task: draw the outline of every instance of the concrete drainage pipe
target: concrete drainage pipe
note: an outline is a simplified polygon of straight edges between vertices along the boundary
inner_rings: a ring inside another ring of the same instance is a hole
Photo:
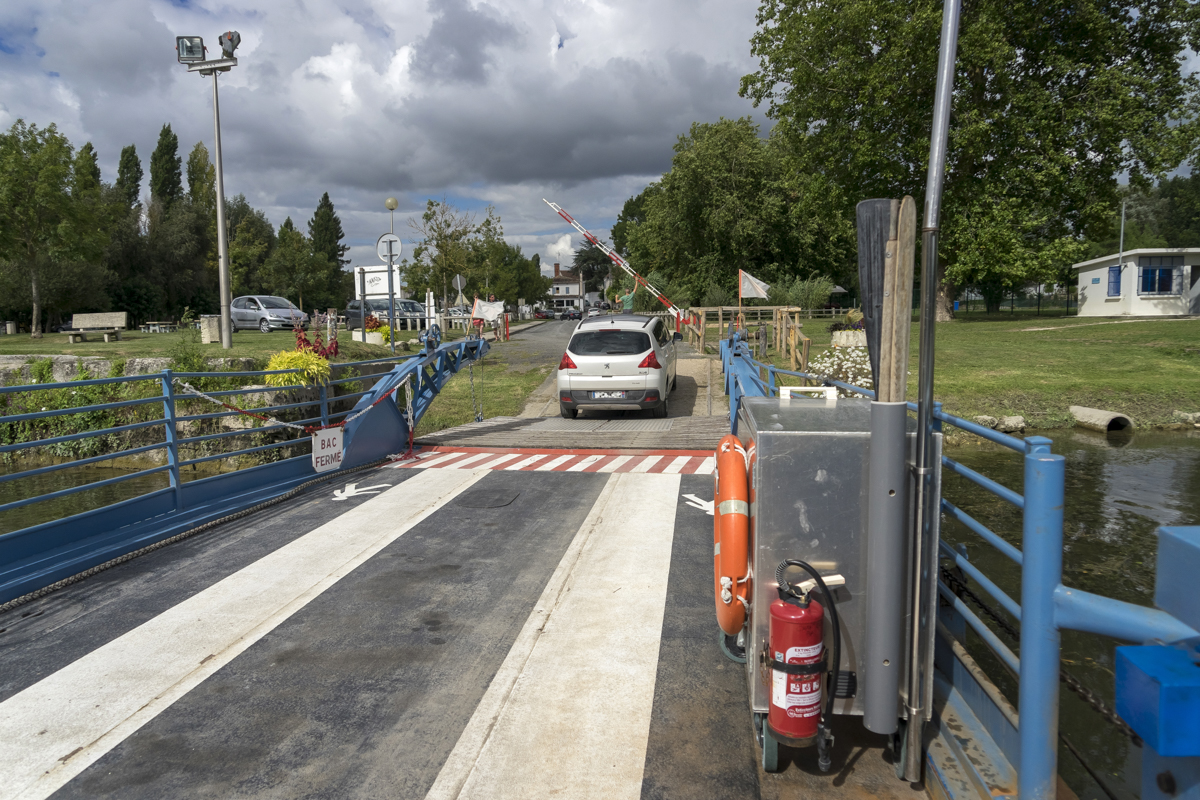
[[[1077,425],[1092,430],[1106,433],[1127,432],[1133,432],[1134,424],[1131,418],[1121,413],[1079,406],[1070,406],[1069,410],[1075,418]]]

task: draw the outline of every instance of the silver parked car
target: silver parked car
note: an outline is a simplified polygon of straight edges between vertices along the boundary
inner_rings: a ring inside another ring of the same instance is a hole
[[[576,418],[581,407],[595,407],[616,410],[652,409],[655,417],[666,417],[668,413],[668,394],[675,387],[677,371],[676,341],[682,336],[669,330],[663,319],[630,314],[587,318],[577,325],[558,368],[557,381],[561,417]]]
[[[265,333],[275,330],[293,328],[298,325],[306,330],[309,322],[309,316],[285,298],[275,296],[255,295],[234,298],[231,308],[232,331],[257,329]]]

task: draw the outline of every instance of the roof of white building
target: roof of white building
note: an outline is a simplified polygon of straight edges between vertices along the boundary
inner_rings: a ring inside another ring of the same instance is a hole
[[[1176,255],[1200,253],[1200,247],[1193,247],[1189,248],[1142,248],[1124,251],[1123,254],[1115,252],[1110,254],[1071,265],[1073,269],[1081,269],[1101,265],[1105,262],[1121,256],[1125,258],[1141,256]]]

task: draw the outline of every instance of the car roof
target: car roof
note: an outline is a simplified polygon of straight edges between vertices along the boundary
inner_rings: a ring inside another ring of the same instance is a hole
[[[642,315],[630,314],[619,314],[587,317],[577,326],[577,330],[595,329],[601,327],[615,327],[629,330],[644,329],[649,330],[650,326],[657,318]]]

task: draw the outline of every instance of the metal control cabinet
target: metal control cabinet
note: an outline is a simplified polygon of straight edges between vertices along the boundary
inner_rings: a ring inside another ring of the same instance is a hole
[[[847,585],[833,590],[842,628],[841,671],[855,673],[862,686],[860,658],[866,618],[867,510],[867,495],[870,435],[870,400],[854,399],[825,400],[747,397],[740,408],[738,431],[751,457],[751,570],[754,582],[746,646],[748,679],[752,712],[768,712],[767,670],[761,658],[768,633],[769,606],[778,596],[774,576],[777,565],[788,557],[807,561],[823,574],[841,573]],[[862,715],[862,691],[853,698],[835,700],[835,713]],[[911,449],[916,424],[910,417],[908,430]],[[826,615],[826,643],[832,635]],[[907,564],[897,566],[907,575]]]

